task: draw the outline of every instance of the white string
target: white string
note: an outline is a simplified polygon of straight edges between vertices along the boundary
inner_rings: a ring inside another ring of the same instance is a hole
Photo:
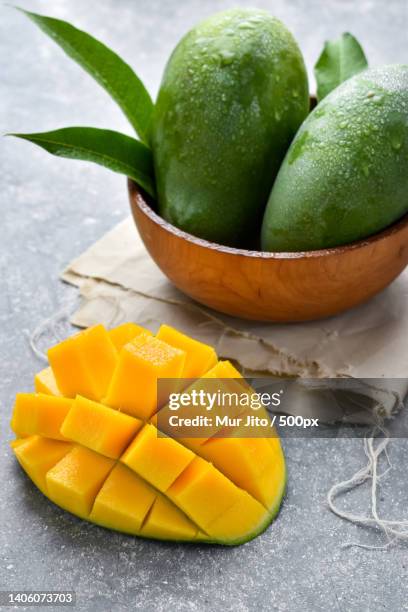
[[[77,302],[77,298],[76,297],[69,299],[67,299],[63,306],[52,315],[41,322],[28,337],[29,345],[34,354],[42,361],[46,363],[48,362],[47,356],[43,350],[40,347],[43,336],[51,337],[56,342],[61,339],[58,327],[63,322],[68,324],[70,315]]]
[[[327,502],[331,511],[338,516],[348,521],[362,526],[379,529],[383,532],[387,540],[386,544],[377,546],[368,545],[358,542],[351,542],[344,544],[342,548],[353,546],[374,550],[383,550],[398,542],[408,541],[408,520],[389,520],[380,517],[378,512],[377,497],[378,486],[379,482],[392,468],[388,453],[388,446],[391,440],[389,433],[382,425],[376,425],[370,437],[364,437],[364,450],[368,460],[367,465],[359,470],[350,478],[332,486],[327,495]],[[371,479],[371,516],[367,516],[356,514],[340,509],[334,502],[335,498],[349,492]],[[383,473],[378,474],[378,464],[383,453],[389,466]],[[380,440],[378,444],[374,444],[376,440]]]

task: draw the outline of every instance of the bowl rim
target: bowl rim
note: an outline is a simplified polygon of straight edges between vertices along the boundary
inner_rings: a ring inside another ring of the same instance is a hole
[[[181,238],[197,246],[230,255],[244,257],[263,259],[279,259],[286,260],[310,258],[318,258],[336,255],[366,247],[385,239],[392,235],[397,233],[406,226],[408,226],[408,212],[392,224],[388,226],[384,229],[366,238],[339,246],[325,249],[293,252],[273,252],[252,250],[233,247],[223,245],[200,238],[176,227],[164,219],[156,212],[152,208],[144,196],[143,191],[132,179],[128,178],[127,181],[129,196],[139,209],[144,214],[155,224],[167,232],[172,234],[176,237]]]

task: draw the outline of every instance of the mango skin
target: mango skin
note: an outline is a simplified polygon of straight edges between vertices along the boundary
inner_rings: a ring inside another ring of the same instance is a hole
[[[233,9],[215,15],[191,30],[180,42],[171,56],[165,70],[156,104],[152,130],[152,138],[160,215],[176,226],[201,238],[227,245],[242,245],[256,229],[257,234],[270,190],[280,164],[293,137],[308,112],[309,105],[307,76],[302,56],[293,37],[281,22],[263,11],[251,9]]]
[[[387,227],[408,211],[408,65],[394,65],[365,71],[345,82],[325,98],[306,119],[290,147],[274,184],[265,213],[262,230],[262,248],[266,251],[304,251],[339,246],[367,237]]]

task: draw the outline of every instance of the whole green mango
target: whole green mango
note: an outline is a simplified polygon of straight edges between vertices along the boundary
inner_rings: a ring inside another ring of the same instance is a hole
[[[263,11],[252,9],[233,9],[213,16],[192,29],[180,42],[172,54],[166,67],[155,107],[151,138],[154,155],[159,211],[164,218],[183,230],[205,239],[228,245],[248,243],[255,230],[259,228],[269,193],[280,164],[293,137],[309,109],[307,77],[302,56],[294,39],[282,23]]]
[[[365,71],[345,82],[328,95],[306,119],[290,147],[274,184],[265,213],[262,230],[262,249],[269,251],[302,251],[338,246],[367,237],[390,225],[408,211],[408,65],[394,65]]]

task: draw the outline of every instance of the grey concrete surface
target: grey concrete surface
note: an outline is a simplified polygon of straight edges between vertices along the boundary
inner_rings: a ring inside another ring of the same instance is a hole
[[[385,541],[377,534],[342,521],[328,511],[324,497],[332,483],[349,476],[365,462],[360,440],[292,440],[285,444],[289,474],[288,494],[278,519],[265,534],[244,546],[236,548],[173,545],[134,539],[89,525],[53,506],[31,484],[14,462],[6,441],[10,440],[9,419],[16,390],[31,390],[33,373],[42,366],[29,350],[28,335],[42,320],[55,312],[74,292],[57,280],[63,266],[128,213],[124,178],[88,164],[56,159],[24,142],[3,138],[0,143],[1,190],[0,255],[0,338],[1,480],[0,509],[0,589],[76,590],[78,610],[121,612],[136,609],[146,611],[200,611],[371,612],[408,610],[408,549],[400,544],[384,551],[342,547],[351,540],[377,545]],[[125,121],[107,96],[22,15],[4,6],[0,6],[0,131],[37,131],[71,125],[92,125],[130,131]],[[57,0],[53,2],[21,0],[24,7],[68,19],[107,42],[135,67],[153,95],[157,90],[164,64],[178,37],[197,20],[217,10],[246,2],[206,0],[99,0]],[[324,40],[348,29],[360,38],[373,64],[407,61],[407,0],[308,0],[257,0],[257,5],[268,9],[286,22],[301,44],[310,71]],[[381,486],[380,511],[390,517],[402,517],[408,508],[408,488],[406,483],[407,441],[395,441],[389,453],[394,469]],[[369,502],[369,489],[362,487],[341,503],[349,509],[364,510]]]

